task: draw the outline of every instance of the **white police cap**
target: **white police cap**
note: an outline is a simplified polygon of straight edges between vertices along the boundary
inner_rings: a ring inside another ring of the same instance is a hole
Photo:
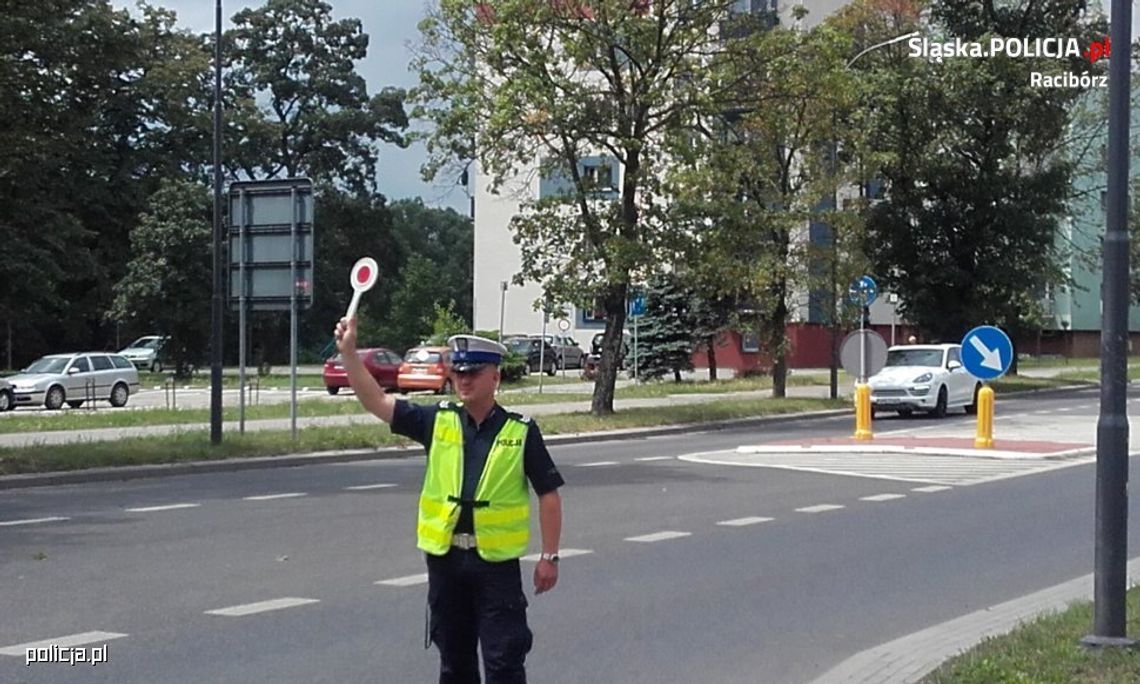
[[[451,351],[451,358],[453,369],[459,372],[475,370],[486,364],[499,365],[507,351],[506,347],[496,341],[473,335],[455,335],[448,339],[447,343]]]

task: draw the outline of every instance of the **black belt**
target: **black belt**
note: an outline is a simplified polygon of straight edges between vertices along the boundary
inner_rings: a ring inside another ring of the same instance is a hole
[[[457,503],[474,508],[480,508],[487,507],[491,504],[489,501],[485,501],[472,499],[465,499],[452,496],[448,496],[448,502]]]

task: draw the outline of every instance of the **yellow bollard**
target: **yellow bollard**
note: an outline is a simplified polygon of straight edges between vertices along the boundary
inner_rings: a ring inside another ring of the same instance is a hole
[[[854,438],[859,441],[868,441],[873,439],[871,413],[871,390],[868,384],[856,384],[855,390],[856,426]]]
[[[984,386],[978,391],[977,404],[977,428],[974,446],[978,448],[993,448],[994,392],[989,386]]]

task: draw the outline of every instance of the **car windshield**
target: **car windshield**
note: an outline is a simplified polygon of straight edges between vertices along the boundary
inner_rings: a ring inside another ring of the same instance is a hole
[[[405,362],[422,364],[433,363],[441,363],[441,356],[439,352],[422,349],[414,349],[408,351],[404,359]]]
[[[532,341],[524,338],[508,340],[507,346],[513,351],[523,353],[528,352],[532,347]]]
[[[141,338],[129,345],[128,349],[158,349],[161,345],[161,338],[157,337],[148,337],[144,338]]]
[[[55,374],[62,373],[69,360],[68,358],[58,358],[44,357],[31,364],[25,371],[28,373],[38,373]]]
[[[906,349],[889,351],[886,363],[886,367],[899,366],[938,367],[942,365],[943,351],[939,349]]]

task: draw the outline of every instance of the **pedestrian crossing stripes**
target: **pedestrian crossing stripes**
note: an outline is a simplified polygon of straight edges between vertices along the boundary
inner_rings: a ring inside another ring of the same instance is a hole
[[[957,486],[973,485],[1026,475],[1040,473],[1095,461],[1094,454],[1061,461],[1037,459],[1002,459],[962,456],[945,456],[925,454],[858,452],[852,453],[816,453],[808,450],[790,452],[741,453],[735,450],[681,455],[680,460],[704,464],[772,468],[836,475]]]

